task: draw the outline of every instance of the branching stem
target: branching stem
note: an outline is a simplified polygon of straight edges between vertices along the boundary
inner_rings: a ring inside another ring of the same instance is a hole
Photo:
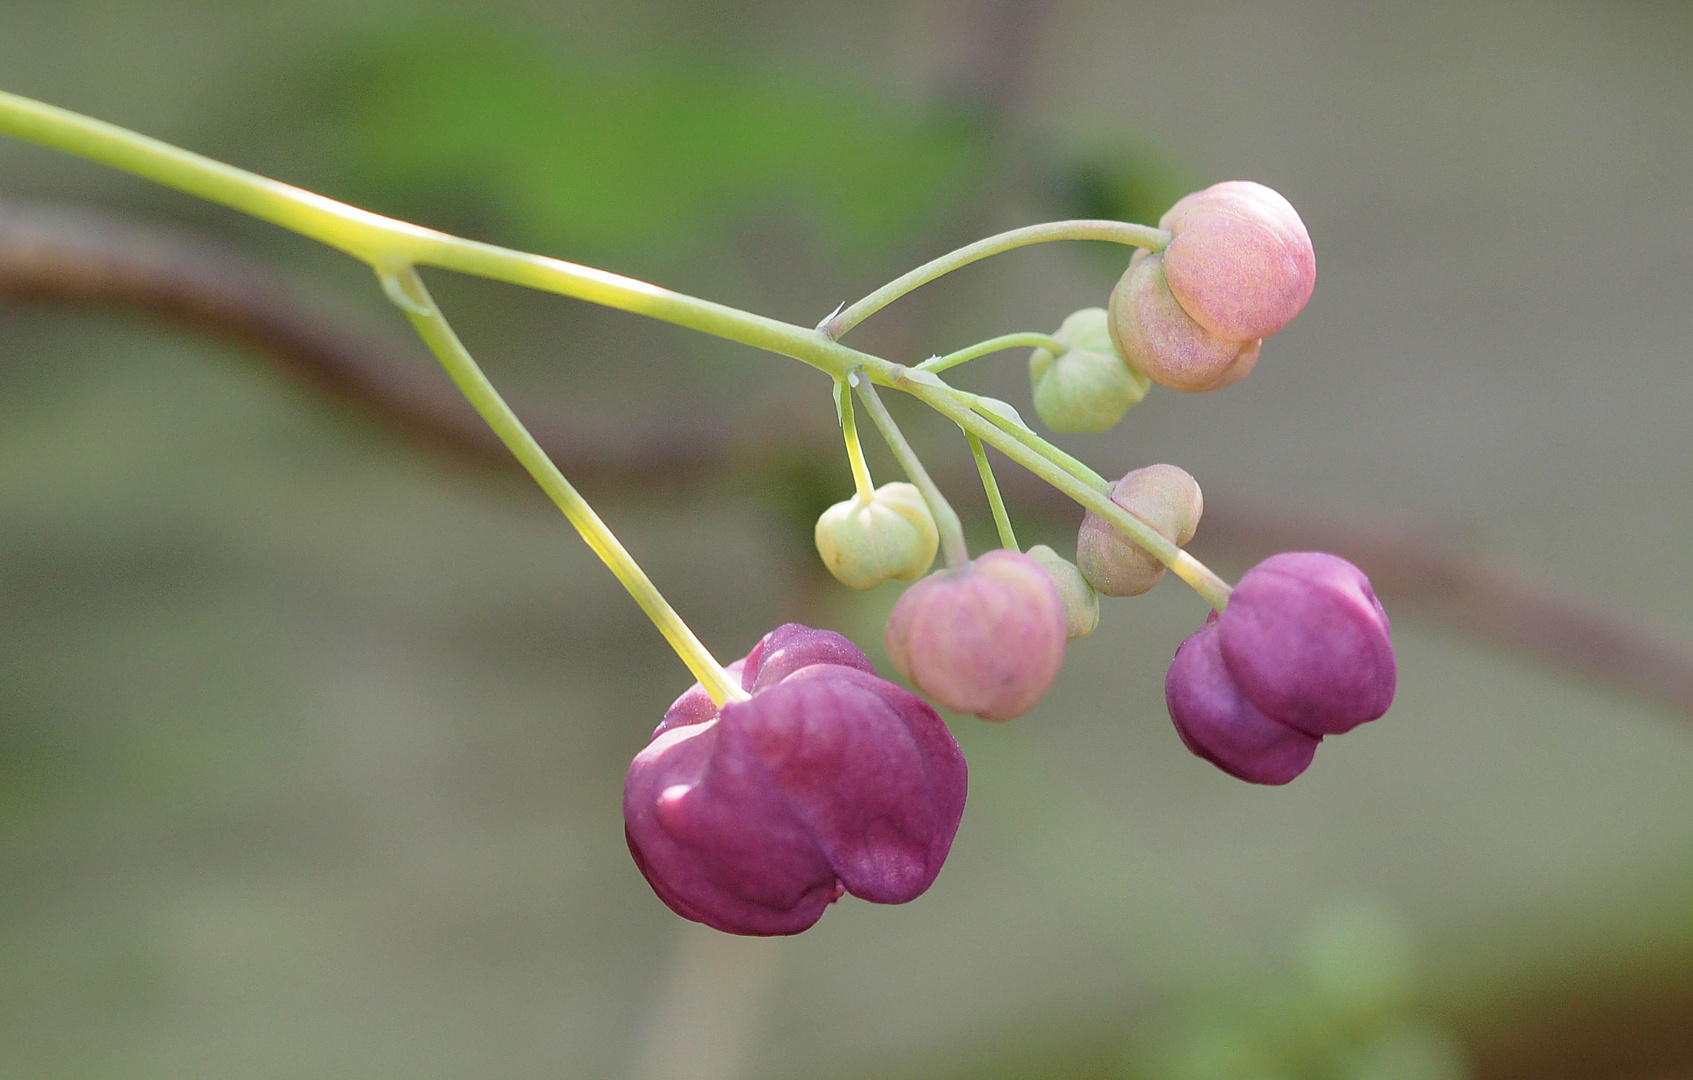
[[[910,480],[922,494],[934,519],[940,536],[943,558],[949,568],[958,568],[969,563],[969,555],[958,516],[932,479],[898,428],[872,383],[867,378],[857,377],[854,383],[872,418]]]
[[[967,440],[978,470],[994,519],[1002,547],[1012,551],[1021,551],[1014,532],[1002,497],[981,441],[977,435],[967,433]]]
[[[945,355],[933,357],[915,366],[920,370],[938,373],[972,360],[1003,350],[1021,347],[1042,348],[1059,355],[1067,351],[1069,346],[1050,335],[1030,332],[1024,332],[1005,335],[984,341]]]

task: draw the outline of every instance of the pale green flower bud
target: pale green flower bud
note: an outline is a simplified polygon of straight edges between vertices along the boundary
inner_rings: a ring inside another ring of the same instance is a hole
[[[1047,545],[1035,545],[1025,553],[1043,568],[1053,580],[1063,603],[1068,641],[1089,635],[1097,626],[1099,618],[1099,603],[1097,591],[1089,584],[1076,565],[1063,558]]]
[[[891,579],[914,581],[928,571],[937,551],[939,539],[936,524],[918,488],[907,482],[891,482],[876,489],[867,503],[855,497],[833,505],[819,517],[815,530],[815,543],[824,563],[836,580],[854,589],[869,590]]]
[[[1052,336],[1069,346],[1069,350],[1057,355],[1046,349],[1033,349],[1029,361],[1034,403],[1038,415],[1051,430],[1063,432],[1097,432],[1109,429],[1146,394],[1150,384],[1148,378],[1125,363],[1113,344],[1105,308],[1086,308],[1070,314]]]
[[[1112,487],[1111,500],[1179,547],[1193,538],[1202,512],[1202,496],[1194,477],[1174,465],[1158,464],[1129,472]],[[1162,563],[1104,519],[1090,511],[1086,513],[1077,540],[1077,567],[1098,592],[1111,597],[1145,594],[1162,578],[1165,568]]]

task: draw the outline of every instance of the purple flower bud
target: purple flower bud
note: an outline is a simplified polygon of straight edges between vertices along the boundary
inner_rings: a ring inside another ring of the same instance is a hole
[[[1314,251],[1306,229],[1292,205],[1275,190],[1248,180],[1220,183],[1182,198],[1160,219],[1160,227],[1172,232],[1172,240],[1162,253],[1170,291],[1186,312],[1210,333],[1229,341],[1249,341],[1273,335],[1298,314],[1312,294],[1315,278]]]
[[[1340,557],[1320,552],[1293,552],[1271,556],[1243,575],[1219,621],[1220,647],[1228,669],[1245,694],[1264,712],[1313,735],[1340,734],[1387,712],[1396,689],[1396,663],[1386,615],[1363,571]]]
[[[1003,549],[986,553],[965,567],[937,572],[911,586],[896,603],[887,625],[886,642],[891,661],[913,684],[949,710],[1000,722],[1026,713],[1052,685],[1063,662],[1067,631],[1063,600],[1047,571],[1027,555]]]
[[[1365,575],[1344,559],[1324,553],[1303,552],[1278,554],[1250,569],[1233,592],[1226,608],[1180,646],[1166,678],[1166,702],[1178,732],[1189,749],[1233,775],[1257,783],[1284,784],[1304,770],[1323,736],[1342,733],[1386,713],[1396,688],[1396,667],[1387,618]]]
[[[1320,740],[1264,715],[1247,700],[1226,670],[1218,644],[1215,616],[1180,645],[1166,676],[1166,703],[1179,736],[1190,751],[1238,778],[1261,784],[1285,784],[1308,768]]]
[[[678,699],[627,772],[624,800],[626,838],[637,865],[657,895],[678,914],[727,932],[751,935],[794,934],[814,925],[826,907],[847,892],[877,903],[903,903],[924,893],[942,867],[961,819],[966,791],[966,763],[943,722],[926,702],[877,676],[863,653],[840,635],[788,623],[765,637],[744,660],[729,666],[753,698],[716,707],[698,683]]]

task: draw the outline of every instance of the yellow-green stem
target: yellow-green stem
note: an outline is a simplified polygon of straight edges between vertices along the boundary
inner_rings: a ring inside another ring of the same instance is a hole
[[[939,257],[905,274],[823,321],[817,329],[831,339],[837,339],[870,315],[917,288],[959,268],[988,257],[1023,246],[1064,240],[1099,240],[1143,248],[1156,252],[1168,244],[1171,238],[1169,232],[1147,226],[1111,220],[1083,219],[1043,223],[1014,229],[982,239]]]
[[[860,504],[867,505],[872,501],[874,490],[873,481],[863,454],[856,425],[851,394],[844,381],[837,383],[837,400],[840,407],[840,417],[849,463],[855,483],[856,496]]]
[[[927,472],[895,423],[869,379],[860,376],[854,382],[873,420],[909,478],[923,496],[939,532],[943,557],[949,568],[962,567],[970,561],[958,516]]]
[[[932,386],[911,378],[911,369],[840,344],[819,330],[806,329],[597,269],[468,240],[370,213],[69,111],[0,91],[0,132],[96,161],[241,211],[333,246],[369,263],[382,276],[392,276],[415,265],[427,265],[556,293],[649,317],[800,360],[840,380],[857,370],[870,382],[907,390],[1112,523],[1173,569],[1219,609],[1227,602],[1227,584],[1109,500],[1104,479],[1031,432],[1012,428],[997,416],[989,423],[959,401],[958,392],[935,380]],[[1161,249],[1169,235],[1149,227],[1103,221],[1051,223],[999,234],[921,267],[826,323],[843,333],[844,317],[904,282],[920,284],[968,262],[1025,244],[1062,239],[1101,239]]]
[[[977,435],[967,432],[967,441],[978,469],[996,526],[1002,547],[1014,551],[1021,551],[1014,532],[1000,492],[982,443]]]
[[[623,585],[718,705],[750,697],[714,658],[665,599],[612,532],[554,464],[501,397],[457,337],[414,270],[406,268],[383,277],[384,291],[403,309],[421,337],[440,360],[457,387]]]
[[[932,357],[915,366],[920,370],[938,373],[972,360],[995,352],[1018,347],[1042,348],[1057,354],[1066,353],[1069,347],[1051,335],[1029,332],[1022,332],[1005,335],[987,340],[943,356]]]

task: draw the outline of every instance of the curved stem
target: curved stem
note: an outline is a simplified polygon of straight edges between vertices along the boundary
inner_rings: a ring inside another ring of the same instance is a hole
[[[944,559],[949,568],[962,567],[970,561],[958,516],[933,481],[887,411],[871,381],[854,373],[853,381],[874,421],[909,478],[922,494],[936,523]]]
[[[967,433],[967,440],[980,475],[999,535],[1002,547],[1012,551],[1021,551],[1015,535],[999,489],[981,441],[975,434]]]
[[[984,341],[946,355],[933,357],[915,366],[920,370],[938,373],[972,360],[998,351],[1020,347],[1028,347],[1045,349],[1057,355],[1067,352],[1070,346],[1049,335],[1031,332],[1023,332],[1004,335]]]
[[[854,480],[857,499],[861,505],[868,505],[872,500],[874,493],[874,484],[864,457],[857,430],[851,394],[842,380],[836,383],[837,400],[840,407],[840,419],[850,466]]]
[[[1170,233],[1148,226],[1102,219],[1082,219],[1038,224],[1011,230],[980,240],[919,266],[823,321],[817,329],[830,339],[837,339],[870,315],[917,288],[966,265],[1015,248],[1041,243],[1068,240],[1099,240],[1144,248],[1155,253],[1169,243]]]
[[[408,268],[382,277],[383,289],[405,312],[424,341],[437,356],[456,385],[627,590],[718,705],[750,697],[718,663],[661,594],[608,527],[556,467],[484,375],[436,305],[415,270]]]
[[[249,214],[333,246],[369,263],[382,277],[395,277],[417,265],[428,265],[564,295],[653,318],[797,359],[842,380],[855,371],[864,377],[859,386],[879,423],[872,383],[897,387],[914,395],[1112,523],[1183,577],[1217,608],[1227,603],[1228,586],[1196,561],[1108,499],[1104,480],[1030,431],[1001,429],[1002,419],[984,420],[936,377],[839,344],[827,332],[806,329],[590,267],[459,238],[365,211],[204,157],[118,127],[16,95],[0,92],[0,132],[97,161]],[[1023,245],[1061,239],[1099,239],[1159,249],[1170,239],[1162,230],[1112,221],[1081,221],[1032,226],[991,237],[921,267],[824,323],[836,334],[901,293],[979,258]],[[950,560],[968,558],[956,516],[911,454],[926,499],[931,499]],[[412,308],[403,289],[395,299]],[[957,543],[947,539],[948,517]]]

